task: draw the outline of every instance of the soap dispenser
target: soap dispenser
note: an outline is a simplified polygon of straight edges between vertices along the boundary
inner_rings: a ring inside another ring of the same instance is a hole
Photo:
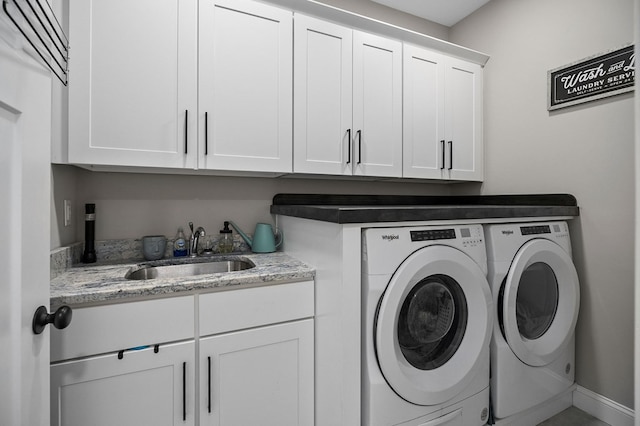
[[[229,227],[229,222],[225,220],[224,225],[224,229],[219,230],[220,234],[218,248],[219,253],[229,253],[233,251],[234,244],[232,231]]]
[[[174,257],[183,257],[188,256],[188,251],[187,242],[182,227],[179,227],[177,234],[174,241],[173,252]]]

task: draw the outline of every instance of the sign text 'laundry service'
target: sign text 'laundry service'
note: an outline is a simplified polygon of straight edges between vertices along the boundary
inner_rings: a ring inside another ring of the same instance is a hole
[[[635,72],[635,58],[634,45],[628,45],[623,48],[582,60],[578,62],[555,69],[548,72],[548,110],[552,110],[627,92],[634,90]]]

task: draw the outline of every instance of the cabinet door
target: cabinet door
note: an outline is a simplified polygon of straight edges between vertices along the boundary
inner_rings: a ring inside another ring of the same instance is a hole
[[[356,31],[354,31],[353,74],[354,95],[353,100],[353,155],[355,162],[354,175],[400,177],[402,171],[402,44],[397,41]]]
[[[163,167],[194,167],[196,158],[197,58],[197,0],[70,0],[70,41],[73,46],[73,56],[70,65],[73,75],[69,90],[69,142],[68,159],[70,163],[85,164]]]
[[[125,426],[152,425],[157,426],[194,425],[194,395],[195,385],[194,364],[195,356],[194,341],[181,343],[161,345],[157,354],[152,346],[145,349],[126,351],[120,360],[116,353],[58,363],[51,365],[51,426]]]
[[[445,167],[445,144],[444,127],[445,123],[444,110],[444,55],[418,47],[404,44],[403,56],[403,177],[442,179]]]
[[[446,96],[445,100],[446,116],[446,140],[449,160],[447,167],[450,179],[459,180],[482,181],[483,177],[482,107],[482,68],[478,65],[459,60],[448,58],[446,64]]]
[[[314,373],[313,320],[304,320],[219,335],[200,340],[200,425],[226,426],[249,425],[274,426],[314,425]]]
[[[352,175],[351,143],[352,127],[352,30],[344,27],[302,15],[295,15],[294,49],[294,173],[315,173],[341,175]]]
[[[201,132],[201,150],[200,167],[208,169],[261,171],[266,172],[292,172],[292,20],[292,12],[248,0],[199,0],[199,27],[199,128]]]

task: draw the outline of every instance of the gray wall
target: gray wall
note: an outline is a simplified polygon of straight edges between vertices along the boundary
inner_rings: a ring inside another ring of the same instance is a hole
[[[96,203],[96,238],[101,240],[139,237],[158,234],[174,237],[178,226],[186,227],[190,220],[196,226],[203,226],[208,233],[217,234],[222,227],[224,220],[233,220],[247,232],[253,232],[254,223],[273,221],[269,210],[273,196],[278,193],[392,194],[449,194],[449,186],[423,183],[404,183],[288,178],[250,178],[207,176],[197,176],[91,172],[71,166],[54,166],[53,185],[52,248],[84,240],[84,203]],[[73,199],[75,219],[72,227],[66,228],[62,226],[62,207],[64,199]]]
[[[485,149],[485,180],[482,186],[472,185],[453,188],[457,191],[478,191],[484,194],[566,192],[575,194],[581,209],[581,216],[571,224],[574,257],[581,283],[582,297],[577,329],[577,353],[576,372],[578,384],[628,407],[633,408],[633,385],[634,187],[634,100],[629,94],[549,113],[546,109],[547,70],[614,48],[633,41],[633,0],[493,0],[477,12],[450,29],[450,41],[492,55],[485,69],[484,133]]]

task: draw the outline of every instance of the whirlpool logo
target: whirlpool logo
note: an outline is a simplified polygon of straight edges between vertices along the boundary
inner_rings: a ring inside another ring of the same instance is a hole
[[[395,234],[384,234],[386,235],[382,235],[382,239],[390,242],[394,240],[398,240],[399,239],[399,235]]]
[[[510,235],[514,234],[514,231],[510,230],[503,230],[500,232],[504,235]]]

